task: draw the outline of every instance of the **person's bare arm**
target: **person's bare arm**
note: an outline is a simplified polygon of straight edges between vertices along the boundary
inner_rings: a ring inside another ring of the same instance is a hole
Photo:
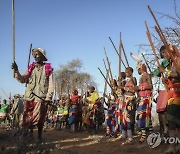
[[[46,100],[51,100],[53,96],[54,92],[54,88],[53,75],[53,71],[49,77],[49,80],[48,91],[46,95]]]
[[[15,77],[18,81],[22,83],[26,83],[28,81],[29,77],[27,70],[22,76],[19,72],[20,71],[15,71]]]
[[[169,77],[178,78],[179,80],[180,76],[180,57],[178,57],[176,58],[176,62],[177,66],[176,64],[177,67],[175,72],[171,71],[170,73],[169,71]]]

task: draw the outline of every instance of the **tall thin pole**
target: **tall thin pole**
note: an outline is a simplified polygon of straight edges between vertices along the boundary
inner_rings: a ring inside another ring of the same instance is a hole
[[[15,11],[14,4],[14,0],[12,0],[12,61],[14,64],[15,60],[15,20],[14,9]],[[13,70],[13,75],[15,78],[15,73]]]
[[[104,88],[104,93],[102,94],[106,94],[107,88],[107,84],[106,79],[108,82],[109,75],[109,71],[107,70],[105,83]]]
[[[118,56],[119,56],[119,54],[110,36],[109,38],[110,40]],[[125,64],[121,58],[122,63],[124,66],[126,68]]]
[[[155,50],[154,44],[153,44],[149,29],[147,24],[145,20],[146,34],[148,39],[153,52],[155,57],[155,59],[158,65],[158,67],[161,67],[158,57]],[[161,73],[161,77],[165,87],[166,91],[168,91],[169,90],[165,81],[165,78],[163,73]]]
[[[120,40],[123,53],[124,54],[127,65],[129,68],[129,64],[128,61],[124,47],[122,41],[121,37]]]
[[[5,91],[1,88],[1,89],[6,97],[9,98]]]
[[[119,51],[119,78],[118,83],[119,81],[118,85],[120,85],[121,81],[120,82],[121,76],[121,61],[122,57],[121,56],[122,51],[121,48],[122,50],[121,37],[121,32],[120,34],[120,38]]]
[[[110,65],[110,62],[106,52],[105,47],[104,50],[107,62],[108,66],[108,68],[110,76],[110,80],[113,81],[113,77]]]
[[[110,74],[109,76],[109,71],[107,67],[104,59],[103,58],[104,65],[109,79],[111,79]]]
[[[152,72],[150,66],[149,66],[147,61],[143,53],[141,53],[144,60],[149,70],[150,74],[152,74]]]

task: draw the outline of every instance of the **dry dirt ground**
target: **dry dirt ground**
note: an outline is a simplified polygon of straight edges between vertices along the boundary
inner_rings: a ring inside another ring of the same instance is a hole
[[[15,133],[15,131],[7,131],[2,126],[0,129],[0,154],[25,154],[23,153],[32,154],[40,153],[47,154],[102,154],[153,154],[162,154],[167,148],[167,144],[162,144],[156,148],[153,149],[148,146],[147,142],[143,143],[144,144],[138,142],[139,137],[135,137],[133,145],[129,145],[123,146],[120,144],[124,141],[119,138],[104,137],[105,130],[102,130],[95,135],[91,135],[85,131],[77,132],[73,134],[68,131],[70,130],[62,130],[58,131],[56,130],[50,129],[43,133],[43,139],[42,143],[38,143],[36,139],[37,137],[37,130],[35,130],[34,135],[34,140],[28,140],[28,138],[23,138],[21,134]]]

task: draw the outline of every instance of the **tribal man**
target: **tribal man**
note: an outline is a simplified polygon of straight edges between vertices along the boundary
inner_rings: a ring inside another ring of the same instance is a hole
[[[38,141],[42,141],[42,133],[45,117],[47,104],[52,100],[53,93],[54,89],[53,80],[53,70],[50,63],[45,63],[46,60],[47,62],[46,53],[42,48],[35,48],[32,50],[32,54],[35,60],[28,68],[28,70],[22,75],[19,73],[18,68],[16,62],[12,63],[12,69],[14,69],[15,75],[15,76],[19,82],[23,83],[27,83],[27,87],[25,91],[24,99],[25,101],[25,105],[23,117],[23,122],[22,127],[26,129],[30,129],[30,137],[33,138],[33,129],[36,125],[38,128]]]
[[[122,130],[122,136],[123,138],[127,138],[125,142],[121,143],[123,144],[121,145],[132,144],[133,139],[132,134],[134,132],[135,116],[135,105],[136,107],[135,98],[135,90],[137,83],[137,81],[135,77],[133,77],[133,68],[131,67],[127,67],[125,71],[126,77],[126,82],[124,88],[124,100],[122,106],[122,122],[121,126]]]
[[[137,117],[136,117],[138,124],[138,126],[141,130],[141,137],[139,141],[140,142],[144,142],[146,138],[146,128],[148,128],[149,130],[151,119],[151,99],[152,91],[153,87],[151,78],[150,74],[147,73],[147,69],[145,65],[146,64],[139,63],[137,68],[138,72],[141,76],[139,80],[139,84],[138,89],[139,90],[138,94],[140,98],[139,102],[137,102]]]
[[[166,81],[168,88],[168,99],[167,112],[167,116],[169,132],[169,137],[176,138],[177,136],[180,140],[180,113],[179,115],[180,109],[180,54],[178,50],[175,46],[169,45],[167,50],[167,47],[163,47],[164,55],[169,61],[170,64],[169,65],[166,69],[162,68],[159,68],[159,71],[166,74],[167,79]],[[166,153],[172,153],[176,151],[177,153],[180,152],[180,144],[177,145],[177,148],[175,144],[170,144],[168,150],[167,149]],[[171,53],[173,55],[170,55],[170,51]]]

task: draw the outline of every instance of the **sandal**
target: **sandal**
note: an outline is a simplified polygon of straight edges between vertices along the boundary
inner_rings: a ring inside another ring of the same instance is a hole
[[[132,145],[132,141],[127,139],[126,141],[121,144],[122,145]]]

